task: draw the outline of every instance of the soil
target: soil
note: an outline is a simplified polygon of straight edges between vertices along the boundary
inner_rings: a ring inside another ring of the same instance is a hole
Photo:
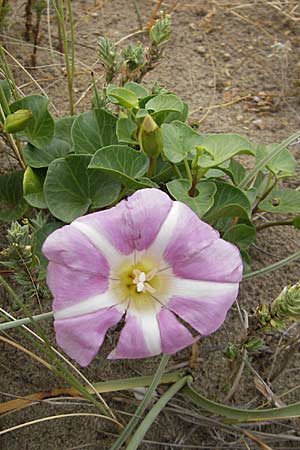
[[[198,125],[201,132],[236,132],[244,135],[256,142],[275,143],[287,137],[299,128],[300,78],[300,20],[296,2],[236,1],[210,1],[192,0],[175,2],[168,0],[162,6],[164,10],[172,9],[173,32],[162,60],[144,79],[149,86],[155,81],[181,96],[190,106],[189,122]],[[91,96],[87,89],[91,82],[90,71],[94,71],[100,87],[103,82],[103,72],[97,60],[97,43],[100,36],[105,35],[116,41],[139,29],[134,3],[136,3],[145,26],[156,3],[148,0],[134,2],[130,0],[72,0],[76,28],[76,99],[83,97],[77,106],[77,113],[89,107]],[[107,421],[87,416],[63,418],[32,425],[1,436],[0,450],[65,450],[78,449],[101,450],[110,448],[115,430]],[[254,448],[263,448],[251,440],[244,441],[219,429],[209,428],[198,418],[176,413],[175,407],[180,405],[193,412],[192,406],[179,397],[160,416],[149,432],[140,448],[147,450],[185,448],[189,449]],[[237,310],[233,307],[223,327],[212,336],[201,341],[199,359],[195,372],[197,390],[214,399],[224,402],[238,366],[224,357],[222,352],[229,341],[236,342],[243,332]],[[1,342],[0,364],[1,368],[0,387],[2,401],[10,400],[12,396],[22,396],[59,387],[63,384],[46,368],[6,343]],[[37,52],[37,68],[28,70],[50,97],[56,108],[53,113],[60,116],[68,113],[68,100],[63,57],[48,51],[47,17],[43,15],[39,48]],[[273,361],[277,377],[271,386],[275,395],[279,396],[297,385],[300,364],[299,349],[291,356],[283,350],[274,361],[279,338],[269,335],[266,339],[266,351],[252,356],[252,365],[263,379],[267,379]],[[285,285],[299,280],[300,264],[295,263],[277,271],[242,284],[239,297],[240,308],[250,312],[261,302],[271,303]],[[12,8],[6,22],[5,37],[8,49],[19,62],[12,65],[18,83],[26,94],[37,92],[37,88],[17,64],[30,65],[31,44],[24,42],[24,1],[11,1]],[[154,373],[159,358],[137,361],[107,361],[106,356],[117,337],[113,331],[93,364],[81,372],[91,381],[107,380]],[[252,268],[257,269],[289,255],[298,249],[300,240],[299,231],[286,227],[262,231],[251,251]],[[79,400],[76,405],[65,398],[55,401],[42,401],[1,417],[1,428],[4,429],[43,417],[76,412],[96,412],[94,408]],[[255,407],[267,401],[255,386],[253,372],[247,367],[229,404]],[[300,448],[300,442],[296,441],[298,422],[280,424],[252,426],[252,430],[281,432],[292,437],[281,440],[263,438],[273,449]],[[106,395],[105,399],[116,410],[132,413],[138,402],[133,393]],[[168,367],[186,367],[190,356],[190,350],[185,350],[172,357]],[[34,348],[17,333],[10,332],[8,336],[29,349]],[[281,399],[287,403],[300,400],[299,390],[295,390]],[[44,324],[47,335],[53,340],[52,324]],[[57,47],[56,28],[52,22],[53,45]],[[3,156],[3,167],[14,165]],[[298,187],[298,179],[287,183],[294,188]],[[50,302],[44,302],[43,311],[50,310]],[[281,364],[286,359],[287,366],[282,376]],[[37,304],[29,304],[33,312],[38,312]],[[3,295],[4,307],[10,308],[7,298]],[[294,155],[299,156],[299,146],[294,145]],[[144,37],[132,37],[132,43]]]

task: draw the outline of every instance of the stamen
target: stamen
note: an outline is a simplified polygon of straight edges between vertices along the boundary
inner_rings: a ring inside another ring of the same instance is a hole
[[[153,293],[157,291],[146,281],[150,281],[156,275],[157,271],[157,269],[155,269],[151,270],[147,275],[145,272],[138,271],[140,270],[134,268],[133,273],[135,277],[132,282],[132,283],[136,285],[136,290],[138,293],[145,292]]]

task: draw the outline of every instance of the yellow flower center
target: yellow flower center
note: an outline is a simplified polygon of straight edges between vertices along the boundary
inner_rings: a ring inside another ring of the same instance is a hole
[[[165,292],[169,284],[168,280],[159,273],[159,264],[151,260],[143,258],[135,264],[125,263],[117,271],[118,286],[125,298],[130,298],[139,302],[150,301],[148,300],[156,298],[156,296]]]

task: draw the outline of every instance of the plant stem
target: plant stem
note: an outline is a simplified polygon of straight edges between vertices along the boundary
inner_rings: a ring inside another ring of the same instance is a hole
[[[28,318],[24,318],[6,322],[4,323],[0,323],[0,331],[2,331],[22,326],[22,325],[26,325],[31,323],[31,319],[27,317]],[[52,319],[53,317],[53,312],[46,312],[48,313],[37,314],[39,315],[32,316],[32,318],[35,322],[38,321],[48,319]]]
[[[184,164],[186,172],[187,177],[190,182],[192,183],[193,179],[191,171],[187,158],[184,158]]]
[[[138,7],[136,0],[132,0],[133,5],[137,16],[139,27],[140,30],[143,30],[143,25],[140,13]]]
[[[266,223],[256,227],[256,231],[260,231],[267,228],[277,226],[287,226],[287,225],[291,226],[294,224],[293,220],[288,220],[290,221],[280,221],[268,222]]]
[[[73,17],[71,11],[71,5],[69,0],[67,4],[69,18],[71,31],[71,65],[69,58],[69,46],[67,37],[66,24],[63,0],[58,0],[58,4],[56,4],[56,0],[52,0],[52,4],[55,10],[58,22],[58,24],[61,34],[63,43],[66,68],[69,99],[70,115],[74,115],[74,92],[73,88],[74,76],[74,42],[72,42],[72,38],[74,38],[74,34]]]
[[[149,164],[147,172],[147,177],[151,178],[153,175],[154,170],[155,168],[156,162],[156,158],[152,157],[150,157],[149,160]]]
[[[143,438],[159,414],[171,399],[185,386],[188,381],[192,381],[192,376],[186,376],[179,380],[174,384],[165,392],[146,416],[136,431],[133,437],[130,441],[125,450],[137,450]]]
[[[271,186],[267,187],[265,191],[261,197],[257,202],[252,211],[252,214],[254,214],[258,211],[259,207],[259,204],[269,195],[272,190],[276,187],[278,180],[275,180],[273,184]]]
[[[287,264],[288,264],[298,259],[300,259],[300,251],[297,252],[277,262],[256,271],[251,272],[244,275],[242,281],[245,281],[251,278],[253,278],[257,276],[263,275],[267,273],[271,272],[280,268]]]
[[[183,177],[178,166],[176,164],[172,164],[174,170],[179,179],[183,178]]]
[[[167,365],[169,359],[169,355],[163,355],[160,362],[159,366],[152,380],[151,384],[145,394],[143,399],[130,420],[124,429],[119,437],[112,446],[109,450],[119,450],[123,444],[128,438],[139,421],[141,417],[151,401],[153,395],[163,375],[165,369]]]
[[[52,360],[53,364],[59,368],[53,367],[53,373],[54,373],[80,392],[87,400],[92,402],[101,412],[103,414],[113,416],[113,414],[107,406],[106,404],[102,405],[95,399],[77,379],[72,372],[67,369],[64,365],[58,358],[55,353],[46,335],[43,330],[39,325],[34,319],[26,305],[21,301],[19,297],[3,277],[0,274],[0,283],[9,295],[18,304],[30,321],[35,328],[38,334],[43,341],[44,346],[41,343],[34,341],[34,344]],[[122,428],[121,424],[118,425]]]

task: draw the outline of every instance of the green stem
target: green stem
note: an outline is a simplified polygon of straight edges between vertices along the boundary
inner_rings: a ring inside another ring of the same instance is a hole
[[[6,57],[5,53],[4,53],[2,45],[0,45],[0,65],[6,80],[9,82],[12,94],[15,100],[19,99],[20,97],[16,83]]]
[[[225,405],[210,400],[199,393],[192,387],[190,380],[189,379],[183,389],[183,393],[197,406],[214,414],[231,419],[230,423],[243,422],[250,422],[262,420],[281,419],[285,418],[287,419],[300,416],[300,403],[295,403],[285,407],[265,409],[253,409],[251,410],[241,409]]]
[[[183,177],[178,166],[176,164],[172,164],[174,170],[179,179],[182,179]]]
[[[184,164],[186,172],[187,177],[190,182],[192,183],[193,179],[191,171],[187,158],[184,158]]]
[[[97,108],[101,108],[101,105],[99,96],[97,88],[95,79],[94,74],[95,73],[91,72],[93,88],[94,96],[97,104]]]
[[[169,355],[163,355],[160,362],[159,366],[145,395],[143,399],[130,420],[124,429],[119,437],[112,446],[109,450],[119,450],[123,444],[128,438],[139,421],[144,412],[150,403],[152,399],[154,393],[163,375],[163,373],[167,365],[169,359]]]
[[[29,324],[31,323],[31,319],[27,317],[28,318],[24,318],[6,322],[4,323],[0,323],[0,331],[2,331],[18,327]],[[53,312],[46,312],[48,313],[43,313],[38,315],[32,316],[32,318],[35,322],[38,321],[48,319],[52,319],[53,317]]]
[[[288,226],[286,225],[292,226],[294,223],[293,219],[288,221],[280,221],[268,222],[259,226],[256,227],[256,231],[260,231],[267,228],[277,226]]]
[[[54,8],[57,18],[62,38],[64,50],[64,53],[66,68],[69,99],[70,113],[72,115],[74,115],[74,102],[73,79],[73,44],[72,42],[72,54],[71,58],[72,62],[70,65],[69,54],[69,46],[67,36],[64,8],[63,0],[58,0],[58,4],[56,4],[56,0],[52,0],[52,4]],[[69,4],[68,2],[68,15],[69,13]],[[69,16],[70,22],[73,18]],[[71,22],[70,24],[72,28]],[[72,29],[71,33],[73,33]]]
[[[252,214],[254,214],[258,211],[259,207],[259,204],[269,195],[272,190],[276,187],[278,180],[275,180],[273,184],[271,186],[267,187],[260,199],[257,202],[252,211]]]
[[[126,448],[126,450],[134,450],[138,449],[142,440],[149,429],[155,420],[163,409],[172,398],[185,386],[188,381],[192,381],[192,376],[186,376],[179,380],[174,384],[165,392],[146,416],[136,431]]]
[[[46,335],[43,330],[39,325],[33,318],[29,310],[25,304],[21,301],[19,297],[3,277],[4,276],[0,275],[0,282],[3,287],[6,291],[14,300],[27,316],[39,335],[43,340],[45,346],[44,346],[38,342],[34,342],[37,347],[49,357],[52,361],[58,368],[57,370],[55,367],[55,374],[62,378],[69,384],[79,391],[85,398],[93,404],[100,410],[102,414],[111,415],[111,413],[106,406],[101,404],[94,398],[68,369],[64,365],[58,358],[53,350],[49,341]]]
[[[155,168],[156,162],[156,158],[152,157],[150,157],[149,160],[149,164],[147,172],[147,177],[151,178],[153,175],[154,170]]]
[[[139,29],[142,30],[143,30],[143,25],[140,13],[138,7],[136,0],[132,0],[133,5],[136,13],[139,25]]]
[[[300,259],[300,251],[291,255],[286,258],[279,261],[263,268],[246,274],[243,277],[243,281],[245,281],[251,278],[253,278],[257,276],[260,276],[278,269],[284,266],[285,265],[290,263],[298,259]]]
[[[9,105],[6,98],[4,91],[1,84],[0,85],[0,98],[1,104],[3,108],[5,116],[11,115],[10,114],[10,110]]]

